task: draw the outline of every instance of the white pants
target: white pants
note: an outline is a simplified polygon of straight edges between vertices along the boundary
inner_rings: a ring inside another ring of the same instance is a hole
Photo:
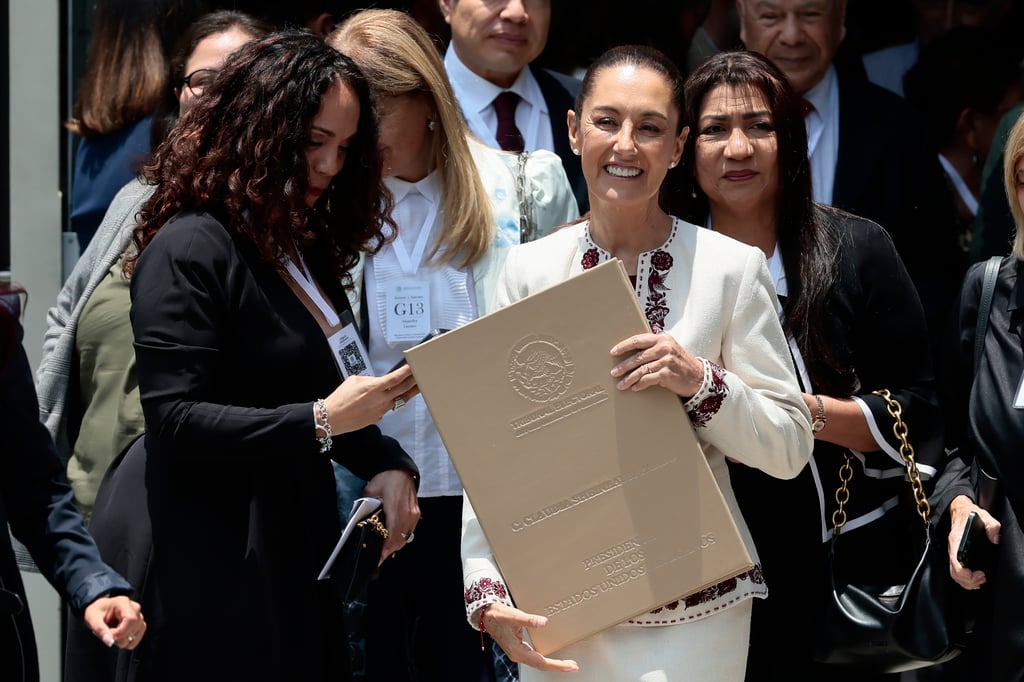
[[[745,675],[752,605],[752,599],[747,599],[718,614],[688,623],[655,627],[619,625],[552,654],[548,658],[573,659],[579,664],[580,672],[573,674],[540,671],[525,665],[520,666],[520,682],[742,682]]]

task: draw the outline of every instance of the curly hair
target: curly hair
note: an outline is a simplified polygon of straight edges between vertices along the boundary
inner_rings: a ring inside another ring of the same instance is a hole
[[[763,96],[771,112],[778,143],[778,169],[781,180],[777,205],[778,246],[784,262],[788,291],[784,312],[784,328],[795,338],[815,388],[836,395],[850,395],[855,390],[856,378],[852,368],[839,366],[825,335],[824,323],[827,300],[838,277],[838,256],[840,236],[835,226],[836,214],[832,209],[815,205],[812,198],[810,165],[807,156],[807,136],[799,99],[782,72],[763,56],[753,52],[735,51],[719,53],[706,59],[685,82],[685,120],[692,130],[685,143],[680,165],[688,176],[689,186],[681,193],[680,210],[683,218],[702,225],[709,211],[708,199],[696,178],[696,146],[700,137],[697,127],[705,97],[716,87],[723,84],[759,93]]]
[[[284,31],[250,43],[233,55],[193,109],[183,116],[143,171],[144,179],[157,189],[141,210],[134,238],[137,252],[126,260],[125,269],[130,275],[139,256],[166,222],[183,211],[208,212],[221,220],[234,238],[252,241],[265,261],[278,264],[283,245],[293,239],[301,254],[325,260],[332,273],[349,284],[348,271],[357,263],[359,251],[378,249],[383,242],[382,227],[390,222],[391,199],[383,184],[376,128],[368,87],[364,77],[351,60],[311,34],[301,31]],[[304,203],[308,185],[307,150],[310,126],[328,89],[339,82],[357,97],[360,106],[358,128],[348,147],[344,165],[311,209]]]

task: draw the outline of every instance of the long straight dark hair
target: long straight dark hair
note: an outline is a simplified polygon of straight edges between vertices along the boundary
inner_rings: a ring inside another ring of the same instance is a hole
[[[852,368],[840,366],[831,350],[824,326],[826,302],[838,277],[838,254],[841,236],[835,226],[834,213],[813,203],[805,126],[799,99],[786,78],[770,61],[752,51],[721,52],[709,58],[690,75],[685,84],[685,120],[692,130],[685,143],[681,165],[689,171],[689,186],[679,199],[685,218],[702,225],[709,211],[709,203],[696,178],[695,153],[698,136],[696,129],[704,99],[716,86],[725,85],[762,94],[771,112],[777,140],[780,184],[777,206],[778,246],[784,262],[788,290],[784,307],[784,329],[795,339],[815,389],[833,395],[852,395],[856,387],[856,378]]]

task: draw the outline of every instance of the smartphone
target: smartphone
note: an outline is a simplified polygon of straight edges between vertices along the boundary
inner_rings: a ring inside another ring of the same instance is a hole
[[[418,345],[437,337],[451,330],[445,329],[436,328],[423,337],[416,345]],[[406,364],[406,359],[404,357],[390,369],[388,373],[394,372]]]
[[[984,523],[979,515],[975,512],[971,512],[968,516],[957,552],[957,560],[966,567],[975,570],[988,571],[994,566],[997,546],[990,542],[985,531]]]

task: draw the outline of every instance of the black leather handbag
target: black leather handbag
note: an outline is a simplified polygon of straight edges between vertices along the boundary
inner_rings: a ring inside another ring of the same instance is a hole
[[[914,451],[907,438],[907,428],[902,419],[900,404],[884,389],[875,393],[887,401],[889,414],[895,419],[893,430],[901,444],[900,452],[905,464],[922,525],[920,538],[923,542],[920,557],[905,583],[894,585],[864,585],[842,580],[840,542],[841,530],[846,521],[844,507],[849,500],[848,484],[852,476],[851,454],[840,468],[841,484],[835,496],[839,506],[833,516],[833,535],[829,556],[831,583],[818,633],[815,656],[819,662],[852,666],[875,672],[897,672],[929,666],[952,659],[961,652],[965,637],[965,624],[962,612],[954,592],[955,586],[948,574],[948,559],[944,543],[932,543],[931,511],[914,458]],[[919,542],[917,538],[908,537],[908,542]]]

